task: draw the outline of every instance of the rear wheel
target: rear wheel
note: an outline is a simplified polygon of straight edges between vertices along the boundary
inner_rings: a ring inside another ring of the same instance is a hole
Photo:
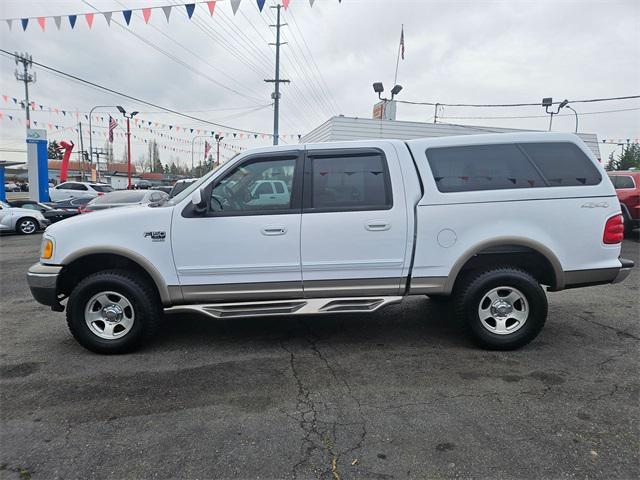
[[[547,299],[544,291],[536,279],[523,270],[509,267],[503,267],[482,272],[463,280],[463,284],[459,286],[456,302],[458,316],[466,325],[473,340],[484,348],[498,350],[516,349],[527,344],[537,336],[543,327],[547,317]]]
[[[126,353],[134,350],[152,337],[162,316],[162,310],[157,292],[142,279],[125,271],[110,270],[92,274],[80,282],[72,292],[67,303],[67,321],[70,332],[83,347],[98,353]]]
[[[24,235],[30,235],[35,233],[38,229],[38,222],[32,218],[28,217],[20,220],[16,226],[17,232]]]

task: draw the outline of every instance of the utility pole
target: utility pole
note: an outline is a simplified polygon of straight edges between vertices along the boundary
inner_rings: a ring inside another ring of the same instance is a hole
[[[15,76],[18,81],[24,82],[25,90],[25,100],[26,124],[27,129],[31,127],[30,118],[30,104],[28,86],[29,83],[35,83],[37,75],[28,73],[28,69],[32,67],[32,57],[26,52],[22,55],[15,51],[14,55],[16,66],[17,66],[21,63],[23,67],[23,73],[20,73],[16,68],[15,72]]]
[[[275,6],[270,6],[270,8],[274,8],[278,11],[276,16],[277,20],[276,25],[268,25],[276,28],[276,43],[270,43],[269,45],[276,45],[275,75],[275,79],[266,79],[265,82],[271,83],[275,83],[275,90],[270,97],[274,100],[274,115],[273,138],[273,144],[278,146],[279,134],[279,117],[280,83],[289,83],[291,80],[280,79],[280,46],[285,44],[288,42],[280,42],[280,30],[282,26],[286,26],[288,24],[281,24],[281,10],[282,6],[279,4]]]

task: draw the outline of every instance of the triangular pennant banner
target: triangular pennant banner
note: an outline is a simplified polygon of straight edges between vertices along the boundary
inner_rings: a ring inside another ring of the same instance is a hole
[[[112,16],[112,12],[103,12],[103,14],[107,23],[108,26],[110,26],[110,24]]]
[[[241,2],[241,0],[230,0],[231,2],[232,9],[235,16]]]
[[[266,0],[257,0],[257,4],[260,11],[261,13],[262,11]]]
[[[74,28],[76,23],[77,17],[77,15],[70,15],[69,14],[68,19],[72,30]]]
[[[207,6],[209,10],[211,17],[214,13],[216,3],[216,1],[208,1],[207,4]]]
[[[314,3],[315,0],[309,0],[310,6],[313,7]]]
[[[129,25],[131,20],[132,12],[131,10],[123,10],[122,12],[127,26]]]
[[[12,25],[13,19],[6,19],[6,20],[9,30],[12,30]]]
[[[150,18],[152,9],[150,8],[143,8],[142,11],[143,16],[145,23],[148,23]]]
[[[172,7],[170,6],[163,6],[162,8],[164,13],[166,17],[167,22],[169,22],[169,20],[171,12]]]
[[[38,16],[37,21],[43,32],[45,31],[45,25],[46,21],[45,17],[39,17]]]
[[[288,8],[290,1],[291,0],[282,0],[282,4],[285,10],[288,9]]]
[[[195,4],[191,3],[192,4],[185,4],[185,6],[187,13],[189,19],[191,19],[193,14],[195,10]]]
[[[28,27],[29,18],[22,18],[21,21],[22,27],[24,32],[25,30],[26,32],[27,25]]]
[[[57,28],[57,30],[60,30],[61,26],[61,16],[54,16],[54,22]]]
[[[86,14],[85,15],[85,19],[90,30],[92,28],[92,24],[94,19],[94,13],[88,13]]]

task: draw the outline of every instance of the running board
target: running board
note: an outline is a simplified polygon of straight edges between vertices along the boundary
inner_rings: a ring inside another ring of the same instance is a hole
[[[265,316],[300,315],[308,314],[372,312],[386,305],[401,301],[402,296],[387,296],[381,297],[320,298],[279,301],[266,301],[205,304],[193,304],[176,306],[164,309],[166,313],[183,312],[199,312],[215,318],[235,318]]]

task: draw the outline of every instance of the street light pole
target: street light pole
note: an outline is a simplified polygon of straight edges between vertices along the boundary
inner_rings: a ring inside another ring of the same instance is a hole
[[[575,118],[575,133],[578,133],[578,114],[576,110],[569,105],[565,106],[572,111],[574,112]]]
[[[217,148],[216,165],[219,166],[220,164],[220,143],[223,139],[225,137],[218,135],[220,134],[215,134],[215,136],[214,137],[217,143]]]
[[[128,185],[127,189],[131,190],[132,165],[131,160],[131,145],[130,120],[140,112],[136,111],[132,112],[128,115],[123,107],[117,106],[116,108],[120,111],[126,119],[127,123],[127,163],[128,181]]]

